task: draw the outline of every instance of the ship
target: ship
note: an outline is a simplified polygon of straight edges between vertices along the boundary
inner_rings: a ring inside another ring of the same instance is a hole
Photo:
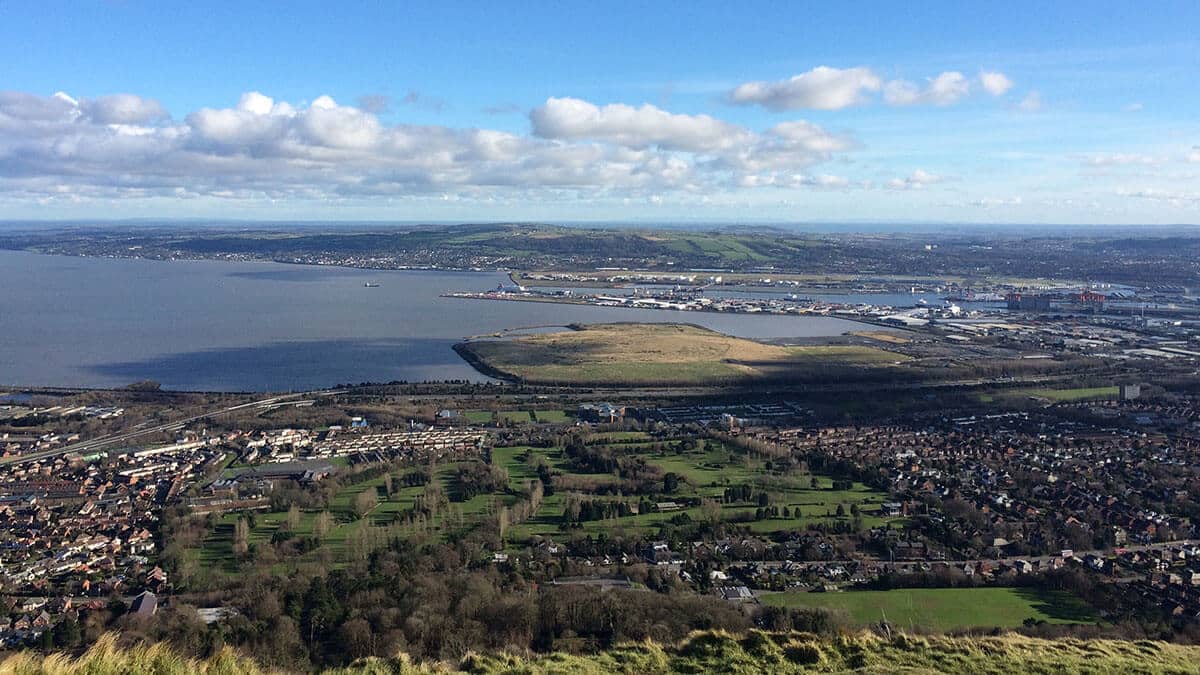
[[[377,283],[371,282],[367,282],[363,284],[365,288],[377,288],[381,286]]]

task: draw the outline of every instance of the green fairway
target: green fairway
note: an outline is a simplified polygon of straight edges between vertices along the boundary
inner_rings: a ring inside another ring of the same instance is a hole
[[[1068,593],[1042,591],[1024,588],[989,588],[955,589],[899,589],[887,591],[809,592],[792,592],[765,594],[761,597],[763,603],[776,606],[822,608],[845,614],[854,624],[867,625],[885,620],[898,627],[945,631],[962,628],[1013,628],[1030,618],[1051,623],[1093,623],[1098,619],[1093,609]]]
[[[574,418],[568,412],[561,410],[539,410],[534,413],[538,422],[546,423],[561,424],[573,422]]]
[[[497,414],[501,421],[516,424],[531,422],[531,417],[529,411],[502,411]]]
[[[518,548],[535,536],[566,538],[577,532],[593,535],[620,533],[655,536],[663,526],[718,520],[759,535],[802,531],[816,523],[848,525],[860,529],[904,521],[879,517],[879,506],[888,495],[853,481],[835,491],[832,477],[772,472],[764,461],[714,439],[661,439],[642,431],[614,431],[586,436],[587,442],[626,458],[639,457],[650,470],[652,489],[645,495],[650,503],[681,501],[685,507],[635,513],[643,498],[609,487],[623,479],[615,472],[582,472],[562,447],[501,446],[490,449],[490,463],[506,472],[509,481],[503,488],[459,502],[455,500],[459,462],[437,465],[434,480],[452,502],[418,527],[403,524],[426,487],[394,485],[390,499],[385,488],[387,477],[380,475],[343,485],[331,498],[327,508],[333,520],[318,549],[281,559],[278,564],[297,565],[328,555],[335,564],[346,564],[355,557],[355,544],[364,528],[397,528],[388,536],[429,537],[447,542],[484,523],[503,506],[511,506],[527,494],[531,482],[541,482],[538,466],[545,463],[554,479],[536,512],[521,522],[511,522],[505,544]],[[224,514],[195,552],[199,562],[214,573],[236,573],[241,564],[233,553],[234,526],[241,514]],[[563,516],[569,500],[625,501],[635,512],[628,516],[578,522],[574,531],[566,526]],[[258,512],[252,519],[248,543],[265,548],[285,529],[286,512]],[[311,537],[320,508],[303,510],[294,537]],[[378,502],[361,521],[353,511],[357,496],[373,490]],[[662,485],[668,472],[680,478],[671,493],[662,492]],[[500,415],[530,418],[527,411],[503,411]],[[750,490],[735,497],[726,490],[740,487]],[[391,473],[398,482],[407,468]]]
[[[1098,399],[1115,399],[1118,395],[1120,389],[1116,386],[1078,388],[1068,389],[1036,389],[1026,390],[1022,393],[1041,398],[1045,398],[1057,402],[1063,402]]]
[[[463,415],[470,424],[487,424],[491,422],[493,418],[493,411],[487,410],[468,410],[463,413]]]
[[[1054,403],[1058,403],[1093,400],[1115,400],[1119,394],[1119,388],[1115,386],[1103,386],[1101,387],[1085,387],[1061,389],[1043,388],[1026,388],[994,390],[989,392],[981,392],[976,395],[979,401],[986,404],[1001,403],[1010,403],[1020,399],[1035,398]]]

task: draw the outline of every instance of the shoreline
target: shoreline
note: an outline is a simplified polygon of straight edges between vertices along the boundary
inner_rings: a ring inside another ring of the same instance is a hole
[[[801,312],[745,311],[696,308],[688,309],[676,307],[651,307],[632,305],[610,305],[591,302],[584,298],[540,296],[502,295],[489,292],[458,292],[443,294],[439,297],[462,300],[482,300],[506,302],[523,302],[598,307],[613,307],[623,309],[634,309],[652,311],[664,311],[684,313],[699,313],[725,315],[735,315],[809,319],[815,318],[841,320],[897,330],[903,330],[902,326],[896,326],[873,320],[869,317],[854,315],[828,314],[812,312]]]

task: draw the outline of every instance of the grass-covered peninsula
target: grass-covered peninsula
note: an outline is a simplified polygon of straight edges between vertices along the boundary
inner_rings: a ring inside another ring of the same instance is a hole
[[[575,330],[507,338],[468,341],[457,346],[458,352],[486,373],[529,383],[587,385],[714,385],[772,379],[793,379],[839,367],[884,368],[908,358],[876,347],[852,345],[780,346],[734,337],[692,325],[678,324],[596,324],[571,327]]]

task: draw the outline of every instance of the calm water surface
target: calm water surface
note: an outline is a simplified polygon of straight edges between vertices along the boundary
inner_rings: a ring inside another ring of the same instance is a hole
[[[832,336],[862,327],[858,324],[834,318],[757,316],[441,298],[444,292],[487,290],[508,279],[492,272],[385,271],[259,263],[204,261],[160,261],[65,257],[0,250],[0,385],[113,387],[151,378],[174,390],[271,391],[314,389],[341,383],[367,381],[486,380],[450,348],[462,338],[517,327],[605,321],[690,322],[737,336],[759,338]]]

